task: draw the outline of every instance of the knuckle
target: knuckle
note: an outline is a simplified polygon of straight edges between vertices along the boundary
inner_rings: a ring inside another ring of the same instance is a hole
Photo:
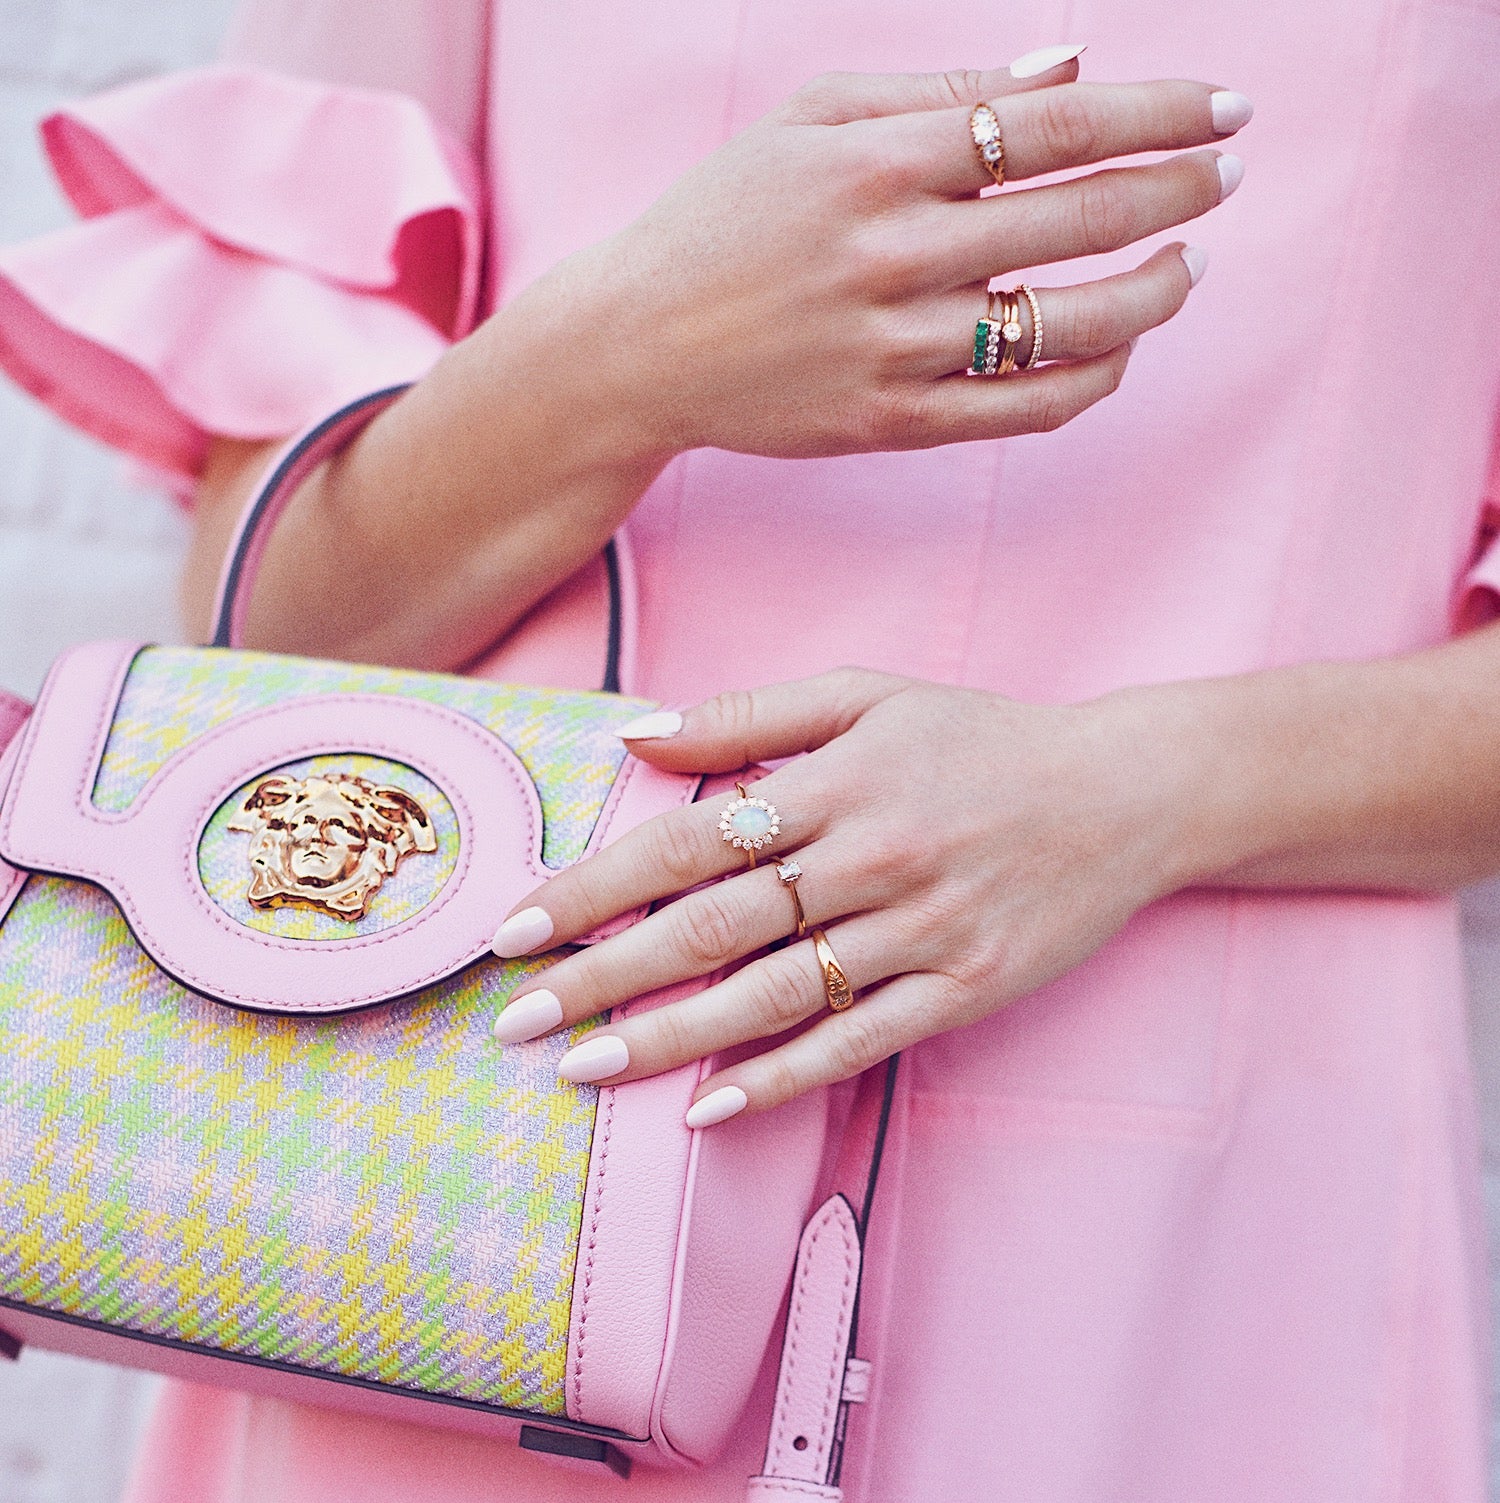
[[[728,690],[717,695],[711,702],[714,721],[733,746],[747,743],[753,735],[755,722],[755,698],[749,690]]]
[[[732,905],[721,888],[711,888],[678,904],[677,937],[683,949],[690,959],[706,968],[716,967],[734,956],[738,951],[737,943],[740,925]]]
[[[807,1015],[809,1008],[806,995],[810,977],[803,975],[793,975],[789,967],[764,964],[744,972],[745,1007],[765,1033],[777,1033],[795,1025]]]
[[[1065,347],[1075,355],[1089,354],[1111,348],[1117,341],[1116,320],[1100,297],[1083,293],[1077,299],[1063,323],[1065,334]]]
[[[872,405],[869,420],[869,436],[872,448],[888,451],[908,450],[932,446],[937,440],[934,430],[932,400],[926,389],[902,386],[882,393]]]
[[[1037,101],[1036,134],[1048,166],[1064,166],[1094,159],[1100,152],[1100,126],[1095,112],[1082,94],[1063,87],[1042,92]]]
[[[796,1097],[805,1088],[796,1071],[787,1060],[780,1057],[780,1051],[772,1051],[758,1061],[758,1071],[763,1082],[763,1089],[756,1091],[757,1103],[767,1105],[779,1105]]]
[[[1133,238],[1133,218],[1127,198],[1117,174],[1101,173],[1080,180],[1078,184],[1077,213],[1077,236],[1085,254],[1097,254],[1120,248]]]
[[[649,1017],[649,1029],[654,1036],[655,1052],[663,1059],[679,1060],[695,1057],[697,1052],[690,1015],[690,1009],[679,1004],[656,1009]]]
[[[882,1015],[871,1009],[862,1008],[857,1004],[833,1020],[838,1026],[829,1028],[828,1048],[832,1066],[841,1080],[856,1074],[889,1055],[896,1048],[889,1025]]]
[[[890,303],[901,300],[915,291],[920,260],[910,244],[886,222],[876,221],[851,238],[847,254],[847,269],[862,293],[878,302]],[[882,157],[878,166],[872,165],[869,170],[867,185],[875,196],[888,199],[898,196],[905,191],[904,178],[888,157]]]
[[[663,819],[655,827],[649,862],[666,877],[676,891],[702,880],[707,873],[704,844],[699,831],[676,819]]]
[[[980,100],[983,86],[983,73],[976,69],[950,69],[932,76],[935,100],[939,106],[968,107]]]
[[[839,104],[847,92],[849,73],[834,70],[822,73],[811,78],[792,94],[787,102],[790,113],[797,117],[818,118]]]
[[[1049,383],[1045,385],[1039,384],[1028,394],[1024,411],[1024,431],[1036,433],[1046,433],[1055,431],[1063,426],[1073,414],[1056,385]]]

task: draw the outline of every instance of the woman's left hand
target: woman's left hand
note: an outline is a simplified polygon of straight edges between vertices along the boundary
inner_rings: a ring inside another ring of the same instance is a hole
[[[741,1111],[763,1111],[817,1086],[846,1078],[927,1037],[977,1020],[1076,966],[1142,906],[1183,884],[1183,773],[1172,732],[1147,690],[1118,694],[1077,706],[1043,706],[861,670],[843,670],[750,692],[728,693],[676,716],[662,711],[621,730],[633,754],[667,770],[717,773],[808,752],[758,780],[749,791],[779,809],[780,835],[753,870],[718,829],[725,799],[708,800],[651,821],[551,880],[516,909],[496,936],[496,953],[513,956],[567,943],[640,904],[684,894],[623,932],[565,958],[514,996],[495,1028],[507,1043],[537,1037],[676,982],[713,973],[795,932],[795,910],[776,863],[794,857],[808,926],[822,926],[857,999],[848,1010],[830,1012],[812,938],[793,941],[732,971],[708,989],[596,1029],[564,1057],[559,1073],[574,1081],[626,1082],[764,1038],[769,1046],[712,1074],[699,1085],[688,1125],[705,1126]]]

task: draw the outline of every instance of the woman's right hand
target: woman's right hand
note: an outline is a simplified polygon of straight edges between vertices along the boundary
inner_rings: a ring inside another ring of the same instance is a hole
[[[590,354],[607,389],[635,405],[642,435],[663,455],[705,445],[781,458],[919,447],[1057,428],[1119,385],[1133,339],[1179,311],[1195,278],[1181,246],[1168,246],[1129,274],[1039,293],[1047,366],[999,380],[964,376],[990,278],[1120,248],[1201,215],[1238,186],[1240,159],[1205,150],[980,198],[990,179],[970,139],[969,110],[981,99],[992,103],[1002,126],[1007,184],[1139,153],[1200,146],[1234,133],[1250,117],[1248,100],[1201,82],[1080,85],[1070,60],[1033,78],[1017,79],[1008,71],[930,75],[829,75],[815,80],[685,174],[633,225],[557,268],[574,316],[581,300],[609,309],[609,345]],[[1022,364],[1030,349],[1030,318],[1023,302]]]

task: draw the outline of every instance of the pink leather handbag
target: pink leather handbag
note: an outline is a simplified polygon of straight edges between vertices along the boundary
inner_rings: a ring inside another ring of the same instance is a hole
[[[58,659],[34,708],[0,698],[0,1346],[13,1357],[23,1342],[294,1399],[514,1437],[526,1448],[629,1471],[631,1460],[692,1467],[714,1458],[737,1421],[785,1307],[784,1347],[763,1473],[750,1481],[753,1498],[836,1499],[847,1412],[864,1398],[869,1366],[852,1355],[862,1248],[894,1081],[894,1063],[855,1092],[814,1094],[772,1113],[690,1133],[682,1117],[705,1064],[602,1090],[559,1082],[555,1062],[578,1034],[502,1048],[489,1026],[515,985],[551,960],[499,961],[487,947],[500,915],[547,875],[656,814],[731,786],[666,774],[625,757],[612,729],[649,706],[614,693],[632,630],[627,560],[611,545],[610,693],[581,694],[238,651],[243,606],[271,527],[302,478],[399,394],[390,390],[352,404],[291,446],[246,512],[221,583],[217,646],[201,649],[96,642]],[[691,986],[631,1003],[648,1009]]]

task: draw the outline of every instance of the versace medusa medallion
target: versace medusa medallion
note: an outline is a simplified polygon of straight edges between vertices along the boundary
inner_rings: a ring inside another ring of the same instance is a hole
[[[296,904],[348,921],[364,918],[374,894],[408,854],[435,852],[438,843],[431,819],[421,803],[407,791],[350,774],[332,773],[301,778],[275,773],[256,782],[226,828],[253,836],[247,855],[252,873],[246,897],[253,907],[264,909]]]

